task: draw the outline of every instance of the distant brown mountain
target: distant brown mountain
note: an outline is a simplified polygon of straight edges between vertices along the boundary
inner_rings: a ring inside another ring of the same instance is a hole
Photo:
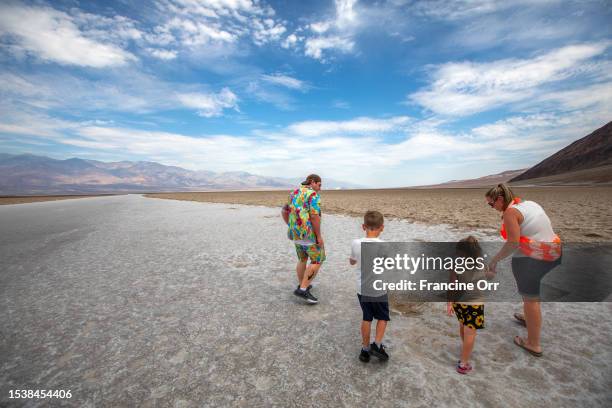
[[[433,185],[419,186],[416,188],[482,188],[494,186],[494,185],[507,182],[514,177],[524,172],[527,169],[521,169],[517,170],[510,170],[495,174],[489,175],[474,179],[458,180],[453,180],[443,183]]]
[[[58,160],[47,157],[28,154],[12,155],[0,153],[0,195],[12,196],[19,195],[82,194],[140,192],[171,192],[180,191],[270,189],[289,189],[302,181],[284,178],[260,176],[244,172],[231,172],[217,173],[210,171],[193,171],[174,166],[168,166],[153,162],[105,162],[75,158],[64,160]],[[348,183],[342,183],[326,178],[326,188],[350,188],[355,186]]]
[[[519,175],[511,179],[511,183],[546,184],[595,184],[612,182],[612,172],[609,167],[612,163],[612,122],[610,122],[586,136],[576,141]],[[566,179],[563,175],[567,175]]]

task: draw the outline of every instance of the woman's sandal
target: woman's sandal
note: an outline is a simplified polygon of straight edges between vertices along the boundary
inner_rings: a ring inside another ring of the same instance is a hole
[[[525,344],[524,340],[519,336],[515,336],[514,339],[514,343],[518,346],[530,353],[532,355],[536,357],[542,357],[543,353],[542,352],[538,352],[527,347]]]
[[[514,317],[518,323],[526,327],[526,322],[522,314],[516,313],[514,313]]]

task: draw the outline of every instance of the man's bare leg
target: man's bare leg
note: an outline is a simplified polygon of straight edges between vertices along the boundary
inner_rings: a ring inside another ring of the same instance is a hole
[[[307,288],[315,277],[320,268],[321,264],[312,264],[308,265],[304,274],[303,275],[300,287],[303,288]]]
[[[303,280],[304,274],[306,270],[307,265],[307,261],[298,261],[296,266],[296,270],[298,282],[298,284],[301,284],[302,280]]]

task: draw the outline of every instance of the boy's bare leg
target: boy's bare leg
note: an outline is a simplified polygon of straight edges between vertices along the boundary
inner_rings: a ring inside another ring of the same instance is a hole
[[[459,323],[460,329],[460,336],[463,343],[464,340],[464,325],[461,323]]]
[[[362,343],[362,347],[367,349],[369,347],[370,343],[370,339],[371,321],[362,321],[361,326]]]
[[[310,284],[316,275],[320,268],[321,264],[309,264],[304,273],[302,278],[300,287],[303,288],[307,288]]]
[[[464,336],[461,355],[461,363],[465,365],[468,363],[470,357],[474,346],[476,334],[476,329],[468,327],[464,327]]]
[[[376,332],[375,341],[377,344],[381,344],[383,339],[387,324],[387,321],[383,320],[378,320],[376,326]]]
[[[298,284],[302,284],[301,283],[303,279],[304,275],[307,265],[307,261],[301,262],[303,261],[298,261],[296,267],[296,271],[298,280]]]
[[[540,301],[526,298],[524,298],[524,316],[527,329],[527,337],[525,340],[525,344],[530,350],[541,352],[540,339],[542,321]]]

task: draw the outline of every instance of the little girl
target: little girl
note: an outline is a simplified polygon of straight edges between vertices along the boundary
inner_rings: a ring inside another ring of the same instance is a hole
[[[462,343],[462,350],[460,359],[457,364],[456,371],[461,374],[468,374],[472,369],[469,359],[473,349],[477,330],[484,328],[484,298],[481,292],[477,288],[476,284],[480,279],[485,279],[484,270],[475,268],[459,274],[454,271],[450,272],[450,282],[458,281],[464,283],[472,282],[474,285],[474,290],[464,291],[460,293],[454,292],[449,293],[449,301],[447,305],[447,312],[449,316],[455,313],[459,322],[459,330]],[[484,255],[476,237],[469,236],[461,240],[456,245],[456,252],[458,257],[471,258],[475,259]]]

